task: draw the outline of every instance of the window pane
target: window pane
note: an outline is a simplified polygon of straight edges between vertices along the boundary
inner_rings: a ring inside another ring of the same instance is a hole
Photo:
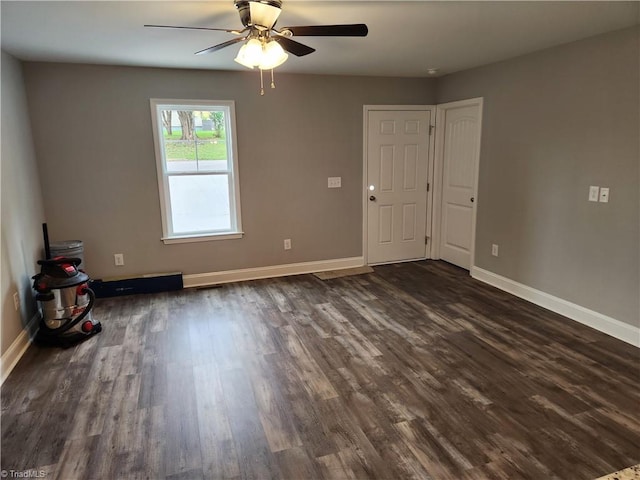
[[[219,111],[162,110],[163,137],[167,172],[218,171],[228,171],[228,152],[226,138],[226,126],[225,112]]]
[[[221,175],[200,175],[168,176],[169,184],[172,219],[174,234],[182,234],[231,229],[228,181],[228,174]]]
[[[225,128],[226,120],[224,111],[205,111],[201,112],[193,112],[197,115],[196,120],[197,155],[199,171],[224,171],[228,169],[228,153]]]
[[[228,168],[228,160],[226,139],[222,138],[205,137],[201,139],[199,137],[196,144],[197,152],[197,171],[226,171]],[[198,136],[202,134],[199,131]]]

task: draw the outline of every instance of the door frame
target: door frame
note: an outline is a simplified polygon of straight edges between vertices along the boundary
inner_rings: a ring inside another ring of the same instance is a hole
[[[476,159],[474,184],[475,200],[472,215],[470,263],[469,273],[475,265],[475,248],[477,217],[477,211],[479,203],[478,187],[479,183],[480,161],[480,155],[482,139],[483,97],[476,97],[469,99],[444,103],[436,105],[436,115],[435,148],[432,190],[433,195],[432,236],[430,258],[435,259],[440,259],[443,183],[445,130],[444,128],[446,111],[451,109],[472,106],[479,106],[478,126],[480,133]]]
[[[362,249],[365,266],[369,264],[368,259],[368,216],[367,212],[368,204],[368,187],[367,183],[368,171],[368,116],[370,111],[430,111],[429,133],[429,142],[427,164],[427,190],[425,194],[427,197],[427,218],[425,219],[426,235],[428,240],[425,244],[425,258],[431,258],[431,253],[433,246],[432,236],[433,210],[432,206],[434,189],[429,187],[433,185],[435,144],[433,132],[436,121],[436,105],[363,105],[363,163],[362,186],[362,215],[363,219],[362,242]]]

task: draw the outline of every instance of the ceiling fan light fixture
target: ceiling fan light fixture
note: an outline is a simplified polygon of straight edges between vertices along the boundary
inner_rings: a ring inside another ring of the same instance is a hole
[[[264,45],[262,59],[259,65],[259,68],[265,70],[271,70],[283,64],[288,59],[288,55],[276,40],[271,40]]]
[[[240,48],[240,49],[237,55],[234,59],[234,61],[248,68],[253,69],[253,65],[247,63],[245,59],[246,55],[246,44]]]
[[[262,60],[263,54],[262,44],[260,40],[252,37],[246,44],[242,46],[234,60],[238,63],[248,68],[252,69],[260,64]]]

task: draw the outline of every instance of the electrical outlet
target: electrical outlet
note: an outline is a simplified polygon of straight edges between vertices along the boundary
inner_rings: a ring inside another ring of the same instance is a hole
[[[600,190],[599,198],[599,202],[604,203],[608,203],[609,199],[609,188],[607,187],[601,187]]]
[[[492,255],[496,257],[500,256],[499,255],[499,246],[496,244],[492,244]]]
[[[284,239],[284,250],[290,250],[292,248],[291,239]]]
[[[16,290],[16,292],[14,292],[13,297],[14,307],[16,311],[18,311],[20,307],[20,301],[19,294]]]
[[[600,188],[597,186],[590,186],[589,189],[589,195],[588,200],[591,202],[598,202]]]
[[[341,188],[341,177],[328,177],[328,188]]]
[[[114,254],[114,262],[116,266],[124,266],[124,257],[122,253],[118,253],[120,254]]]

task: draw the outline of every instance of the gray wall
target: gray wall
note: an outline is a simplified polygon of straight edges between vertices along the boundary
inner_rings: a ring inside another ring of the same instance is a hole
[[[92,277],[174,271],[188,274],[357,256],[362,255],[362,209],[361,205],[362,165],[362,104],[433,104],[435,81],[420,79],[280,75],[276,72],[277,88],[259,96],[259,75],[255,72],[217,72],[39,63],[26,63],[24,69],[38,162],[52,240],[77,239],[84,240],[86,267]],[[149,98],[220,99],[236,101],[242,218],[245,239],[163,245]],[[328,176],[342,176],[342,189],[327,189]],[[125,267],[114,267],[113,253],[124,253]],[[285,252],[282,239],[292,238],[293,249]]]
[[[44,221],[44,211],[32,140],[25,93],[23,83],[21,64],[11,56],[2,51],[1,56],[1,96],[2,100],[1,123],[1,235],[1,280],[0,278],[2,304],[0,353],[4,354],[36,313],[36,306],[31,287],[31,278],[39,269],[36,262],[41,258],[43,245],[41,225]],[[18,311],[14,309],[13,296],[15,292],[19,293],[21,303]]]
[[[437,83],[437,99],[439,103],[480,96],[484,97],[484,110],[479,183],[476,252],[476,266],[633,325],[640,326],[639,285],[639,203],[640,69],[639,29],[635,28],[604,35],[539,52],[508,61],[443,77]],[[610,202],[606,204],[587,202],[589,185],[611,187]],[[500,244],[500,257],[491,257],[492,243]]]

